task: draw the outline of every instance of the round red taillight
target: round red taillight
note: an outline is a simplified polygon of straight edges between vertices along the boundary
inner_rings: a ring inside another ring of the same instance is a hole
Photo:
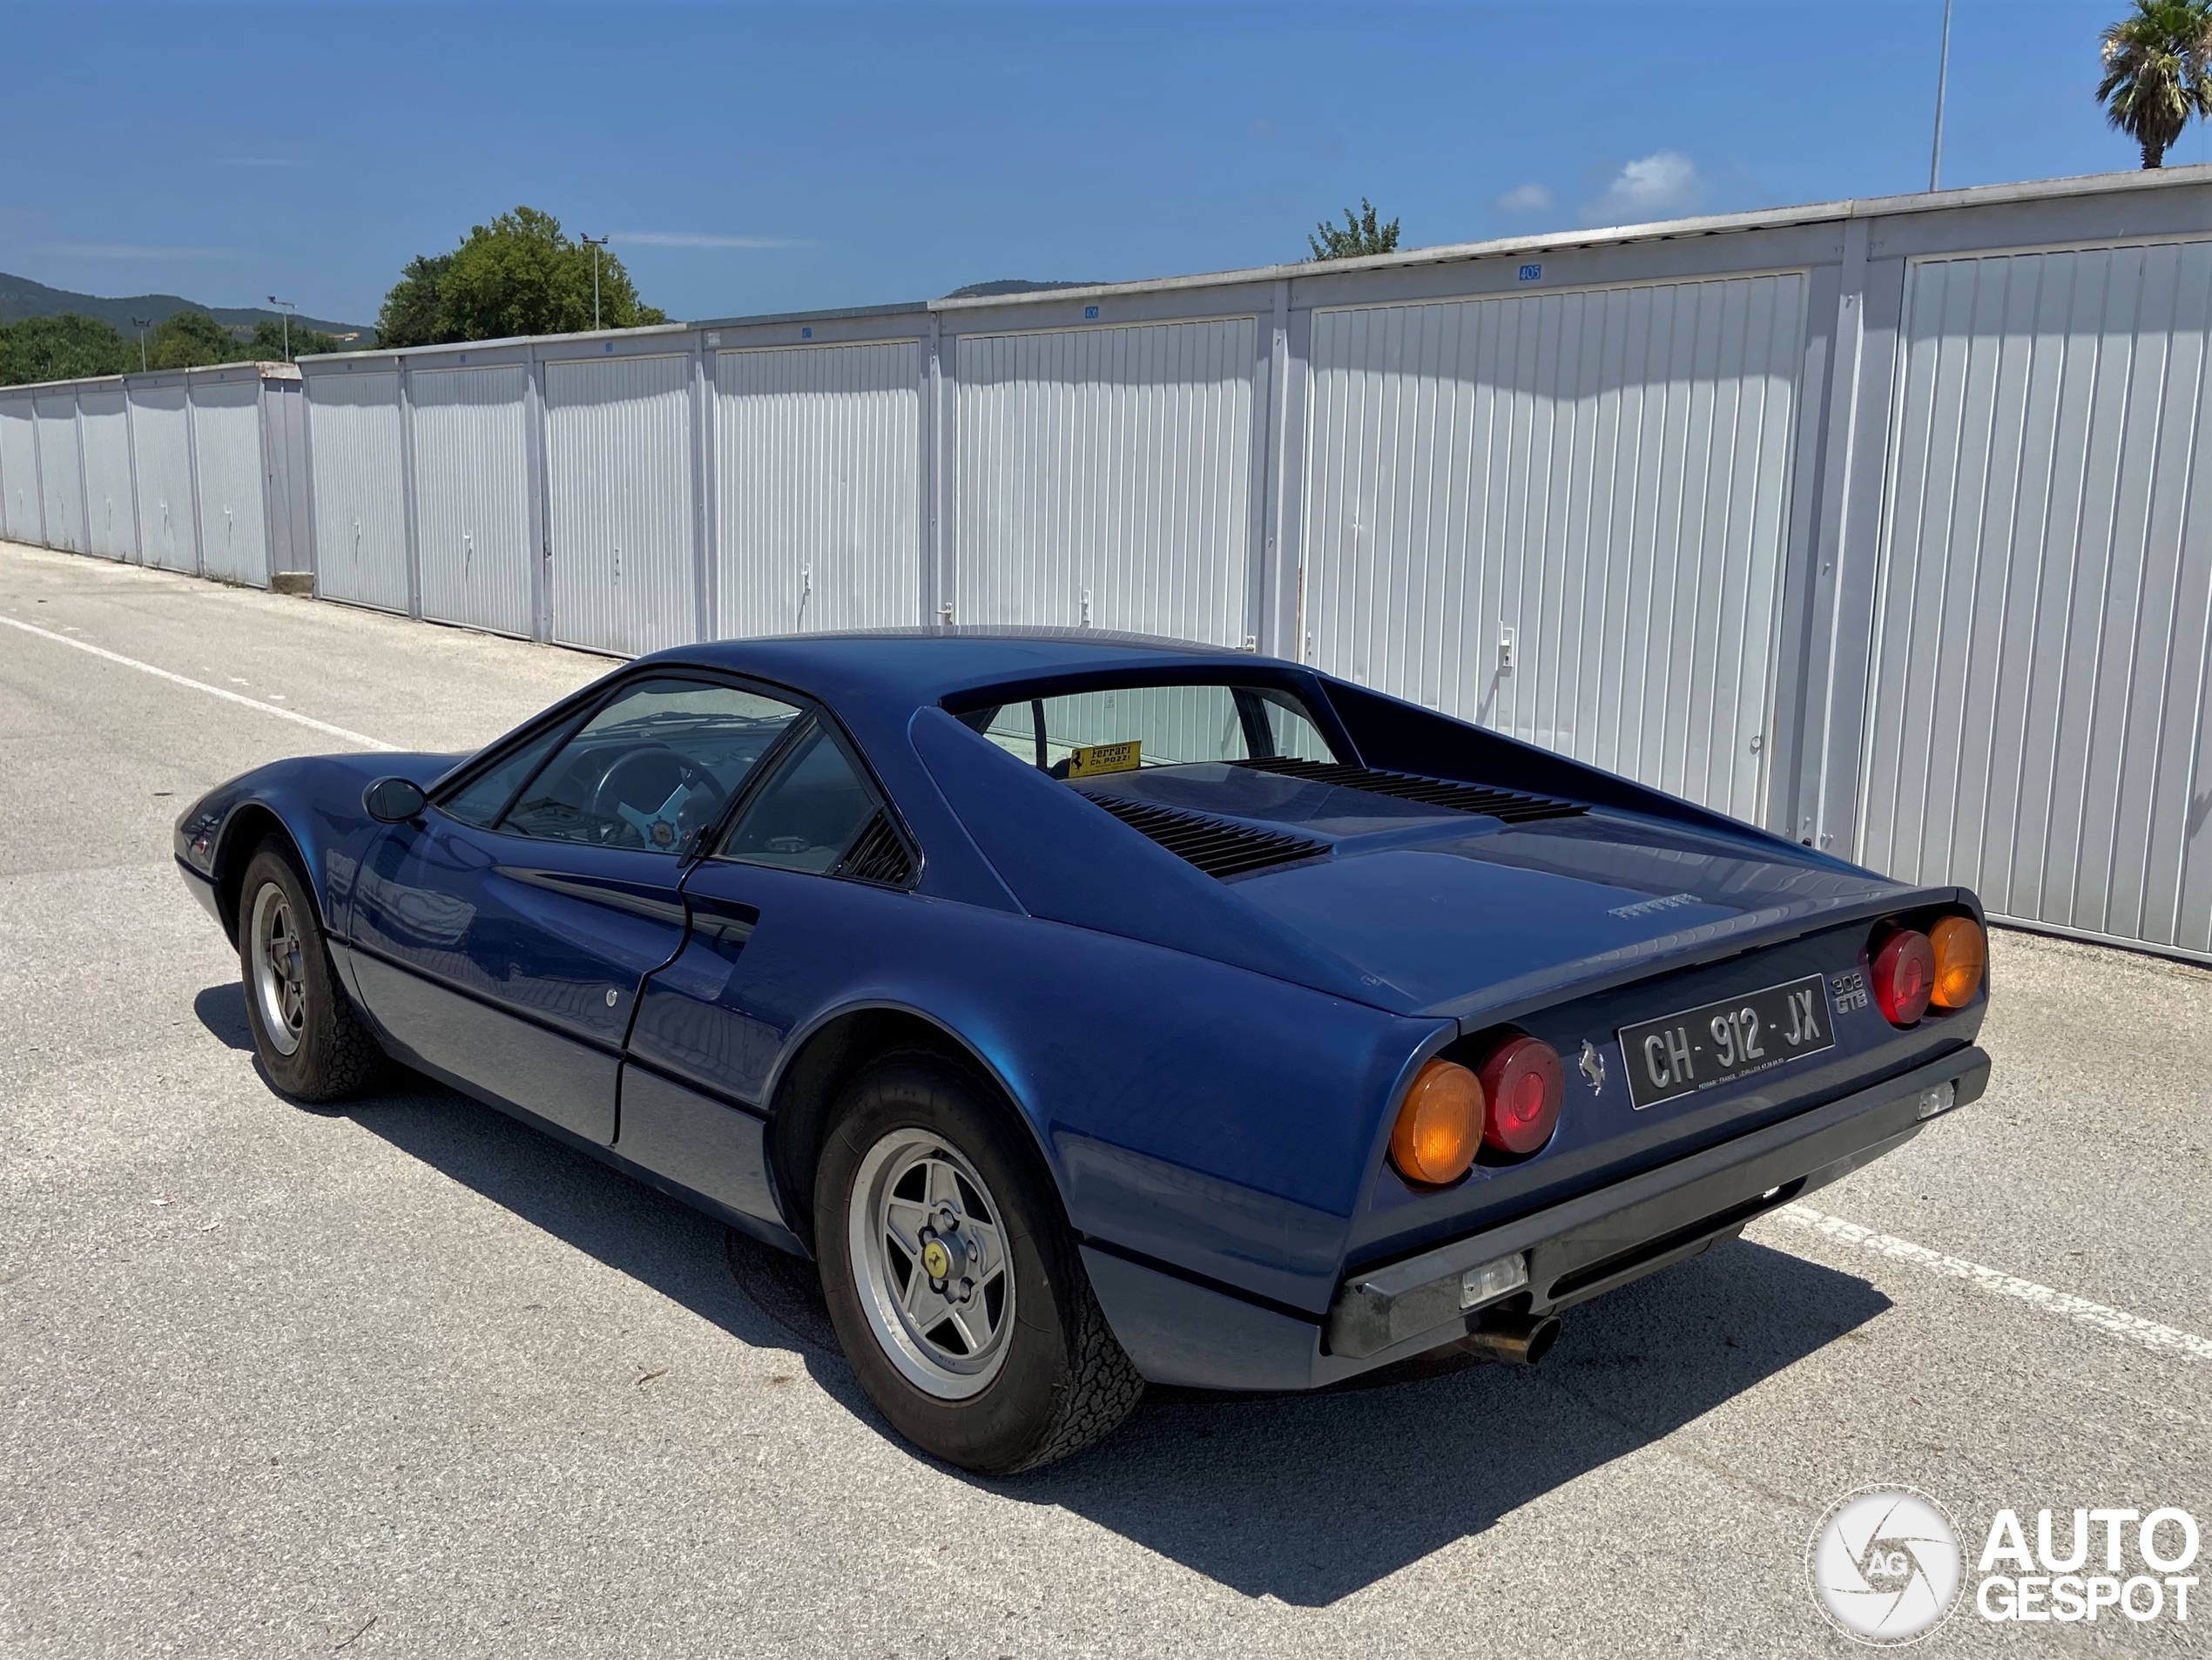
[[[1478,1072],[1487,1105],[1482,1138],[1487,1145],[1508,1154],[1523,1155],[1535,1151],[1548,1142],[1556,1126],[1563,1097],[1564,1071],[1558,1053],[1543,1041],[1521,1035],[1509,1039],[1493,1052]]]
[[[1878,937],[1872,954],[1871,990],[1880,1012],[1892,1025],[1907,1028],[1916,1023],[1927,1009],[1936,982],[1936,959],[1932,944],[1925,934],[1899,928]]]

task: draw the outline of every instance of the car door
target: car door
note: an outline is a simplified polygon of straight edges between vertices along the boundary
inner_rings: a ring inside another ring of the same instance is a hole
[[[907,893],[916,867],[909,845],[851,746],[819,712],[794,730],[721,840],[688,873],[684,887],[693,925],[681,954],[645,981],[622,1083],[618,1153],[743,1216],[772,1222],[778,1214],[766,1177],[763,1136],[765,1086],[794,1026],[847,982],[884,920],[880,906],[918,904]]]
[[[413,1062],[450,1082],[603,1144],[614,1140],[621,1052],[644,976],[676,955],[684,940],[683,859],[717,822],[800,712],[793,705],[734,684],[662,671],[617,685],[589,710],[523,739],[457,782],[414,821],[394,826],[368,849],[347,923],[356,980],[370,1015]]]

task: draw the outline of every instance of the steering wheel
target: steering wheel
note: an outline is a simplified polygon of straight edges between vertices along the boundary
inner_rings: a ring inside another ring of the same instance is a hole
[[[651,744],[629,750],[608,766],[593,791],[590,806],[591,815],[602,823],[601,840],[605,841],[617,833],[617,820],[635,829],[647,850],[678,852],[685,836],[711,823],[726,804],[728,796],[709,772],[664,745]],[[640,808],[640,800],[652,805]]]

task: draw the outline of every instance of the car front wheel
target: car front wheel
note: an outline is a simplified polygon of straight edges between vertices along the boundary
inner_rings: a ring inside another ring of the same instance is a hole
[[[382,1054],[338,981],[313,896],[284,845],[272,838],[255,851],[239,891],[239,947],[247,1016],[260,1058],[271,1081],[286,1095],[311,1103],[330,1102],[357,1092],[372,1081],[381,1065]]]
[[[966,1468],[1000,1474],[1035,1468],[1069,1455],[1109,1433],[1136,1404],[1143,1383],[1108,1327],[1041,1162],[986,1102],[987,1086],[933,1055],[887,1056],[848,1087],[815,1180],[816,1244],[826,1301],[843,1349],[871,1398],[900,1433],[928,1452]]]

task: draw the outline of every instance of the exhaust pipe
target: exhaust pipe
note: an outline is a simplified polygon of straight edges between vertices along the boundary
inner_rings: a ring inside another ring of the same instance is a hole
[[[1532,1366],[1539,1363],[1556,1341],[1561,1325],[1556,1315],[1534,1316],[1499,1312],[1486,1316],[1480,1326],[1460,1342],[1461,1349],[1495,1361]]]

